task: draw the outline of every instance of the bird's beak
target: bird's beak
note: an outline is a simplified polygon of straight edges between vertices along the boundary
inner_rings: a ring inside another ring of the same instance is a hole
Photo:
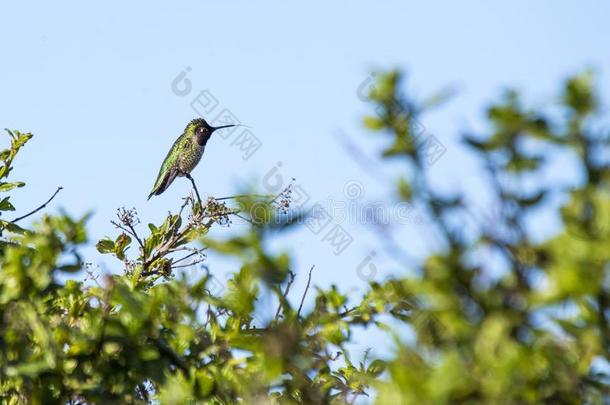
[[[213,131],[215,131],[219,129],[227,128],[231,127],[235,127],[237,125],[223,125],[225,126],[213,127],[212,126]]]

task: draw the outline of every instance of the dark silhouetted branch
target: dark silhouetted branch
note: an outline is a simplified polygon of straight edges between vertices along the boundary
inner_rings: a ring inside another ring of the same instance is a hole
[[[36,213],[46,207],[55,197],[55,196],[64,188],[60,186],[46,202],[34,210],[30,212],[11,221],[11,223],[15,223],[32,215]]]
[[[311,280],[312,271],[314,270],[315,266],[316,265],[313,265],[310,270],[308,275],[308,279],[306,287],[302,297],[301,300],[297,313],[297,318],[299,317],[307,294],[310,286]]]
[[[289,279],[285,290],[283,294],[284,300],[285,301],[287,300],[287,296],[293,283],[295,279],[295,275],[291,270],[289,273]],[[283,305],[281,298],[276,312],[274,319],[278,319],[280,312],[281,309]]]

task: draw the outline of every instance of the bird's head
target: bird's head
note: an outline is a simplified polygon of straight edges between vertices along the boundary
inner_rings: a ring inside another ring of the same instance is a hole
[[[204,145],[208,141],[211,136],[213,132],[219,129],[233,127],[237,125],[226,125],[222,126],[214,127],[210,125],[202,118],[197,118],[190,121],[185,130],[185,132],[190,134],[196,138],[198,145]]]

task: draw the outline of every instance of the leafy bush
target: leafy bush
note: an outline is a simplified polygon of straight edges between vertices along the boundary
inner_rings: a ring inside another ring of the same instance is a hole
[[[117,236],[97,241],[98,252],[114,256],[120,264],[115,273],[98,279],[78,254],[86,242],[86,217],[75,219],[67,215],[45,215],[28,230],[16,224],[39,210],[8,220],[4,216],[15,209],[8,195],[0,200],[2,238],[0,248],[0,392],[5,403],[135,403],[350,403],[354,401],[388,403],[604,403],[608,398],[608,273],[610,230],[609,166],[601,153],[608,147],[608,134],[593,130],[600,111],[589,73],[567,80],[559,105],[551,112],[526,108],[515,91],[487,109],[488,133],[464,136],[464,142],[481,161],[497,215],[488,221],[465,195],[441,193],[429,180],[426,150],[417,131],[419,120],[436,98],[419,104],[401,94],[401,73],[388,72],[372,88],[370,98],[378,114],[365,119],[365,125],[389,139],[382,159],[405,161],[409,169],[396,182],[396,195],[426,212],[441,243],[415,271],[416,277],[397,276],[383,282],[372,281],[363,297],[353,301],[335,285],[326,290],[307,287],[309,295],[296,296],[290,291],[294,278],[289,254],[268,252],[265,242],[272,231],[298,225],[298,216],[287,211],[290,189],[277,196],[242,195],[231,199],[209,199],[201,205],[190,198],[161,224],[142,226],[135,210],[120,209],[114,222]],[[206,249],[236,259],[240,263],[223,294],[215,293],[208,272],[193,281],[179,276],[178,268],[205,260]],[[353,359],[347,348],[357,327],[382,330],[396,346],[394,357]],[[552,184],[540,176],[556,156],[570,155],[583,172],[581,184],[570,186]],[[15,157],[32,135],[9,130],[10,147],[0,153],[0,193],[25,184],[7,181]],[[554,208],[551,197],[560,202],[561,231],[546,241],[536,237],[536,212]],[[253,225],[245,232],[220,240],[209,238],[210,227],[225,224],[237,215]],[[278,301],[277,313],[268,322],[255,319],[256,300],[269,293]],[[417,338],[409,343],[396,332],[408,325]],[[389,248],[400,261],[407,242]],[[314,299],[313,310],[304,313],[303,302]],[[80,273],[63,284],[65,273]]]

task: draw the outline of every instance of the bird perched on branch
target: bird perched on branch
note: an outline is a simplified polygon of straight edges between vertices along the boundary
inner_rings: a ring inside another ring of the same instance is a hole
[[[184,131],[173,144],[169,152],[162,163],[160,170],[154,185],[148,197],[149,200],[153,195],[159,195],[167,189],[177,177],[185,176],[191,181],[199,202],[201,202],[197,188],[193,179],[190,174],[199,162],[204,152],[205,147],[213,132],[223,128],[233,127],[237,125],[227,125],[216,127],[212,127],[203,118],[197,118],[189,122]]]

